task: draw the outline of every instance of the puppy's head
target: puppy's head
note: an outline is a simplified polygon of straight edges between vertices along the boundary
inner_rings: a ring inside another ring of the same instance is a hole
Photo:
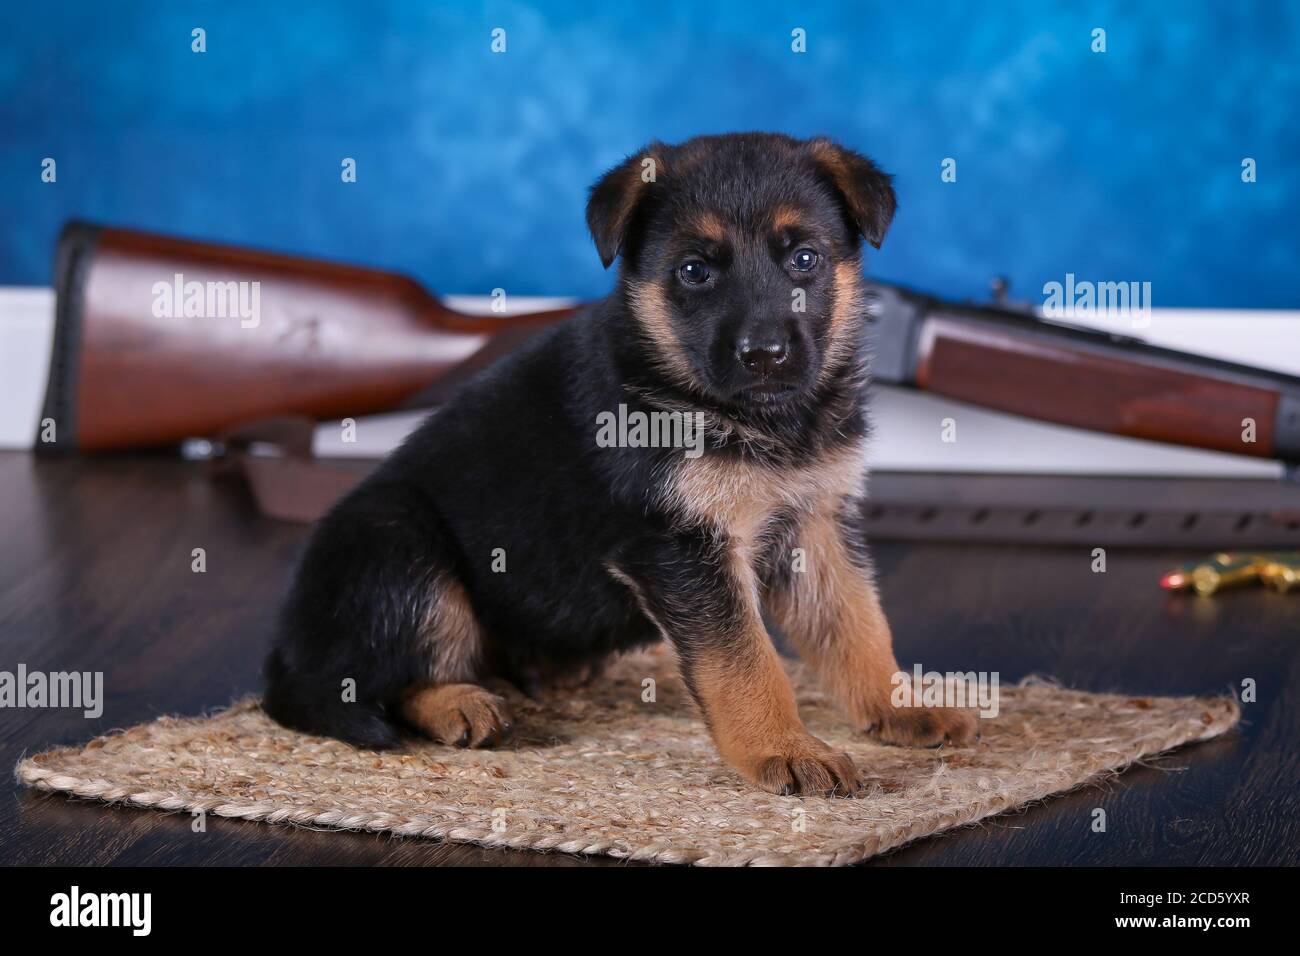
[[[862,238],[878,248],[895,213],[895,196],[889,178],[868,159],[825,139],[802,141],[772,133],[699,137],[673,147],[654,142],[607,173],[592,189],[586,217],[604,265],[622,256],[621,284],[628,305],[658,368],[678,385],[726,405],[771,407],[794,401],[855,363],[861,336],[860,279]]]

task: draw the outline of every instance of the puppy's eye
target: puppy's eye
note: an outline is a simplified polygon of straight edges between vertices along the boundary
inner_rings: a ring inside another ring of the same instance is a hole
[[[805,248],[801,248],[794,253],[791,260],[792,267],[797,271],[805,272],[813,269],[819,263],[819,256],[815,251]]]
[[[701,260],[692,260],[683,264],[678,271],[683,281],[689,284],[700,284],[706,281],[710,275],[709,267]]]

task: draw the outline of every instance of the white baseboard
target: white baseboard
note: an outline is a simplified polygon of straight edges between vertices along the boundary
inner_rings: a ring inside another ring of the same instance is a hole
[[[29,448],[35,439],[45,392],[53,341],[55,298],[53,289],[30,287],[0,287],[0,448]]]

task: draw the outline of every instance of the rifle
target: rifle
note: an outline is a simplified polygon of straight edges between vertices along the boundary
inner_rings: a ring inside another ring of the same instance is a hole
[[[390,272],[72,222],[62,230],[55,258],[56,316],[53,354],[42,419],[54,422],[53,440],[36,440],[36,451],[46,454],[111,451],[171,445],[192,437],[213,437],[255,421],[286,415],[322,420],[390,411],[419,396],[424,405],[446,396],[455,386],[541,329],[570,315],[572,308],[518,316],[471,316],[447,308],[409,277]]]
[[[56,261],[57,310],[55,344],[44,416],[57,422],[57,441],[36,443],[42,452],[103,451],[173,444],[192,437],[213,437],[256,421],[286,416],[323,420],[429,404],[545,326],[572,315],[572,308],[512,317],[474,317],[447,308],[411,278],[394,273],[72,222],[61,234]],[[1139,339],[1048,322],[1012,308],[951,303],[888,283],[869,282],[868,309],[875,378],[1006,412],[1094,431],[1285,461],[1293,471],[1300,460],[1300,378],[1150,345]],[[257,289],[257,310],[231,308],[231,304],[249,288]],[[214,299],[234,315],[212,317]],[[1247,420],[1254,423],[1254,441],[1243,440]],[[190,310],[191,290],[202,301]]]

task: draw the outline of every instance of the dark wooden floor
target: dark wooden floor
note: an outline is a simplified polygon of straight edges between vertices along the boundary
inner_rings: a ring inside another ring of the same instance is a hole
[[[1003,683],[1037,672],[1082,689],[1149,694],[1208,694],[1229,692],[1249,677],[1258,683],[1258,703],[1247,704],[1241,731],[1011,816],[904,848],[875,865],[1134,864],[1298,864],[1300,857],[1300,598],[1250,590],[1207,601],[1163,594],[1155,582],[1169,565],[1202,555],[1111,550],[1107,574],[1092,574],[1087,548],[880,543],[875,547],[885,599],[905,665],[917,659],[929,669],[999,670]],[[275,607],[305,529],[258,518],[238,484],[209,480],[203,466],[155,458],[41,462],[21,453],[0,453],[0,669],[104,671],[106,710],[98,721],[60,710],[0,710],[0,767],[9,768],[23,754],[170,713],[193,713],[254,690]],[[19,789],[6,770],[0,785],[0,864],[370,864],[591,865],[573,857],[484,850],[371,835],[321,832],[210,818],[206,834],[191,833],[189,817],[78,802]],[[206,549],[207,573],[191,573],[191,550]],[[1107,810],[1107,833],[1090,831],[1094,807]]]

